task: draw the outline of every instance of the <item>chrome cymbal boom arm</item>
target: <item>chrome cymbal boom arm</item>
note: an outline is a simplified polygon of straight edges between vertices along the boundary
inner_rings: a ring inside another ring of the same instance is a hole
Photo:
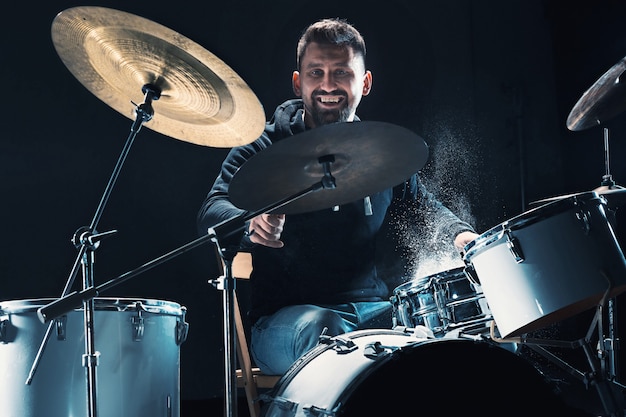
[[[157,100],[160,96],[160,89],[150,84],[146,84],[141,88],[145,95],[144,103],[136,106],[136,118],[133,124],[129,135],[108,182],[89,226],[79,228],[72,237],[72,242],[79,250],[60,299],[54,302],[64,301],[74,283],[78,270],[79,265],[82,265],[83,281],[83,290],[81,294],[89,293],[88,297],[80,297],[84,310],[85,350],[83,357],[83,364],[86,368],[87,388],[87,400],[88,416],[97,417],[97,405],[96,370],[99,354],[95,350],[95,340],[93,328],[94,320],[94,305],[93,298],[99,294],[95,289],[94,270],[95,252],[101,240],[117,232],[116,230],[97,234],[96,229],[134,140],[144,122],[148,121],[152,118],[154,113],[151,104],[153,100]],[[26,384],[31,383],[50,336],[55,321],[51,321],[41,343],[27,379]],[[78,306],[74,303],[69,304],[65,301],[63,311],[51,318],[56,318]],[[41,307],[37,313],[43,322],[49,321],[42,319]]]
[[[246,222],[261,214],[271,212],[311,193],[327,188],[335,188],[335,182],[330,170],[331,160],[325,159],[319,161],[324,167],[324,173],[322,179],[304,190],[260,209],[227,219],[209,228],[207,234],[117,277],[97,286],[92,285],[84,286],[83,291],[76,291],[60,298],[38,309],[38,318],[44,323],[51,321],[78,306],[81,302],[87,306],[85,315],[91,314],[90,301],[104,291],[164,262],[201,245],[208,241],[215,243],[222,254],[222,248],[227,248],[230,255],[225,257],[227,272],[226,282],[218,288],[224,291],[224,330],[226,349],[224,350],[225,358],[226,385],[225,390],[226,417],[237,417],[234,379],[232,375],[236,366],[235,344],[233,336],[231,315],[233,310],[234,286],[230,268],[232,257],[232,249],[227,242],[238,241],[246,226]],[[94,366],[96,362],[92,353],[86,352],[87,366]],[[95,410],[95,395],[89,398],[90,410]],[[87,254],[86,245],[81,245],[81,253]],[[95,393],[95,385],[89,380],[90,389]],[[88,417],[95,417],[94,413]],[[91,319],[85,322],[90,323]]]

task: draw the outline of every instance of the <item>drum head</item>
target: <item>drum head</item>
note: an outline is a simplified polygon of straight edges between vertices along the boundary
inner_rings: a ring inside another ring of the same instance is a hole
[[[460,416],[473,414],[478,408],[481,416],[554,416],[563,414],[556,412],[562,407],[542,376],[526,362],[505,349],[481,343],[447,339],[435,342],[428,342],[400,352],[383,366],[377,367],[352,393],[349,401],[345,403],[345,416],[365,416],[375,402],[386,415],[406,415],[412,412],[433,415]],[[519,410],[524,404],[528,405],[529,399],[538,407],[548,407],[545,412],[529,413],[529,409]]]

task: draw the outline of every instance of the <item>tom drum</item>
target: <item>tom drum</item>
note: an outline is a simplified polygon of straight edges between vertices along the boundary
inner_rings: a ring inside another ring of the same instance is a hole
[[[97,409],[99,417],[133,416],[178,417],[180,410],[179,398],[180,384],[180,344],[186,339],[187,325],[184,321],[186,309],[175,303],[166,301],[96,298],[94,302],[94,331],[95,347],[99,357],[96,369]],[[82,357],[85,352],[83,309],[76,309],[54,320],[52,331],[31,381],[27,384],[28,377],[48,326],[41,323],[37,316],[37,310],[55,299],[0,301],[0,376],[3,380],[0,396],[1,415],[25,417],[55,417],[84,416],[88,412],[86,370],[82,363]]]
[[[604,296],[613,297],[626,290],[626,262],[606,213],[606,201],[594,192],[587,192],[551,202],[526,212],[491,229],[466,246],[464,258],[468,274],[480,283],[499,331],[503,337],[515,336],[539,329],[573,316],[599,304]]]

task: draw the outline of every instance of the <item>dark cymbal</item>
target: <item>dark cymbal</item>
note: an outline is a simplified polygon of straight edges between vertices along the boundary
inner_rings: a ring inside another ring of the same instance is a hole
[[[386,122],[364,122],[338,123],[318,127],[277,142],[253,156],[241,166],[232,179],[229,190],[231,201],[238,207],[251,211],[260,211],[285,200],[289,200],[321,181],[324,176],[324,166],[319,162],[322,157],[330,157],[335,161],[329,164],[330,172],[335,179],[336,188],[320,188],[272,211],[276,213],[301,213],[327,208],[357,200],[401,183],[424,166],[428,157],[428,148],[424,140],[409,130]]]
[[[626,70],[626,56],[605,73],[586,91],[578,101],[570,113],[567,120],[567,128],[573,131],[578,131],[600,125],[616,116],[626,109],[626,80],[622,76]]]
[[[595,189],[593,191],[602,196],[607,200],[610,205],[622,205],[626,204],[626,188],[618,185],[613,185],[611,186],[602,186]]]
[[[609,205],[614,206],[620,206],[626,204],[626,188],[618,185],[614,185],[610,186],[601,186],[591,191],[596,192],[600,196],[604,197],[607,201]],[[535,201],[530,203],[531,205],[540,204],[565,199],[576,195],[580,193],[574,193],[565,195],[552,197]]]
[[[146,127],[177,139],[201,145],[220,147],[231,147],[250,143],[262,134],[265,124],[264,110],[258,99],[243,80],[221,60],[194,42],[178,33],[152,21],[128,13],[106,8],[86,6],[70,8],[59,13],[53,21],[51,31],[53,43],[61,59],[75,77],[90,91],[109,106],[131,119],[136,119],[134,103],[141,104],[144,100],[143,85],[154,85],[160,90],[160,98],[152,103],[154,118],[144,123]]]

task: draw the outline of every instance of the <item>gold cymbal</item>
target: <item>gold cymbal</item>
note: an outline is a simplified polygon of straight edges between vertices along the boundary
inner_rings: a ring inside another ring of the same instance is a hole
[[[422,138],[406,128],[383,122],[358,122],[336,123],[315,128],[279,141],[256,154],[242,165],[234,175],[229,188],[229,196],[233,204],[245,210],[258,211],[298,195],[323,180],[325,172],[322,160],[329,160],[328,169],[335,181],[335,188],[324,186],[271,211],[285,214],[309,212],[352,202],[401,183],[422,168],[428,157],[428,147]]]
[[[245,82],[224,62],[198,44],[178,33],[153,21],[124,12],[102,7],[86,6],[70,8],[59,13],[53,21],[51,31],[53,43],[60,58],[70,71],[84,86],[101,100],[128,118],[135,120],[135,105],[144,102],[144,85],[152,85],[160,90],[160,97],[152,103],[155,116],[144,124],[148,128],[174,138],[200,145],[218,147],[232,147],[250,143],[260,136],[265,126],[264,110],[258,99]]]
[[[600,125],[614,117],[626,109],[626,80],[622,76],[626,70],[626,57],[625,57],[603,74],[582,96],[575,105],[568,117],[567,122],[567,128],[573,131],[578,131]]]

